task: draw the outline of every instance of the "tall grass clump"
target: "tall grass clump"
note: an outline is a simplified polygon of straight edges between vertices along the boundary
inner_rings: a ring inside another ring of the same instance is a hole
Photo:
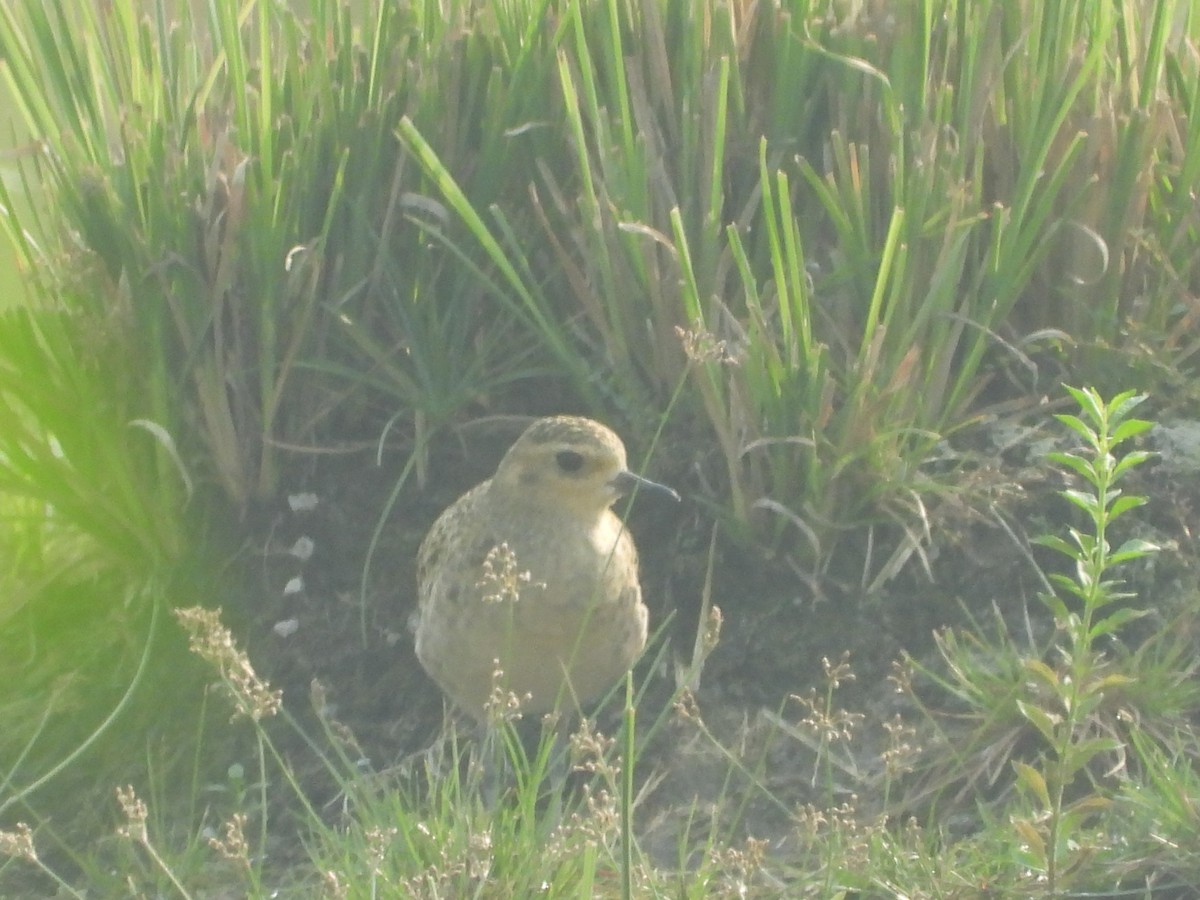
[[[165,607],[171,598],[191,589],[181,587],[195,559],[186,509],[190,484],[169,434],[157,423],[141,417],[127,398],[137,395],[137,378],[110,335],[87,333],[73,317],[58,309],[11,309],[0,315],[0,551],[6,560],[0,593],[0,712],[6,724],[0,736],[0,823],[31,809],[62,818],[80,813],[79,793],[97,772],[120,772],[130,761],[126,730],[169,720],[171,712],[149,688],[163,659]]]
[[[503,243],[519,210],[472,207],[465,193],[444,194],[480,243],[517,258],[516,272],[546,273],[534,281],[540,305],[578,316],[589,359],[603,360],[621,408],[664,402],[681,378],[689,379],[682,412],[713,438],[707,471],[722,484],[731,523],[810,569],[827,561],[840,531],[882,518],[909,527],[921,521],[932,484],[922,467],[940,440],[972,422],[985,402],[1036,393],[1058,347],[1082,347],[1058,362],[1136,351],[1126,334],[1141,321],[1184,323],[1179,288],[1196,280],[1185,252],[1169,270],[1151,261],[1146,227],[1179,249],[1194,246],[1193,208],[1180,202],[1194,184],[1193,93],[1178,73],[1197,71],[1187,37],[1196,25],[1186,5],[1146,4],[984,3],[888,7],[796,3],[780,9],[665,3],[636,8],[614,2],[572,7],[562,14],[557,72],[563,147],[540,157],[528,193],[550,261]],[[428,145],[420,158],[442,187],[453,175]]]
[[[51,182],[107,297],[123,292],[152,376],[147,402],[203,443],[209,474],[239,506],[271,493],[284,451],[377,431],[393,418],[419,445],[438,424],[508,405],[577,409],[624,419],[634,433],[686,385],[675,414],[680,432],[705,435],[713,451],[700,463],[734,529],[809,569],[824,565],[845,528],[891,520],[918,537],[932,484],[923,467],[939,440],[972,422],[984,402],[1039,390],[1037,349],[1081,345],[1084,360],[1163,340],[1169,367],[1189,358],[1182,297],[1195,287],[1192,190],[1197,177],[1194,18],[1187,4],[1036,2],[869,5],[797,2],[778,8],[710,2],[479,5],[460,0],[447,6],[259,2],[246,5],[90,7],[13,3],[0,35],[16,95],[48,151],[36,163]]]
[[[279,446],[316,445],[353,410],[387,401],[376,424],[401,405],[404,421],[441,421],[553,359],[566,369],[579,365],[563,346],[544,354],[513,338],[514,323],[529,313],[447,243],[444,205],[426,195],[416,167],[391,133],[404,115],[438,137],[439,152],[458,169],[475,171],[474,196],[484,205],[515,192],[521,161],[528,158],[501,129],[528,118],[522,107],[523,78],[504,80],[505,65],[525,36],[464,3],[445,18],[419,6],[255,3],[211,3],[204,19],[196,7],[163,2],[79,8],[71,4],[14,4],[5,8],[0,34],[11,84],[45,150],[34,162],[72,234],[45,228],[43,263],[65,254],[88,268],[94,288],[89,314],[108,319],[120,308],[147,377],[145,403],[171,432],[194,437],[202,448],[206,481],[215,482],[238,507],[270,495],[279,478]]]

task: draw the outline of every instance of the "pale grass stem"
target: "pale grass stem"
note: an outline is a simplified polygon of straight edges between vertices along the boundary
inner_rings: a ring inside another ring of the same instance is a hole
[[[0,830],[0,855],[22,860],[34,866],[55,883],[61,895],[68,896],[84,900],[85,895],[76,890],[42,860],[37,853],[32,830],[25,822],[18,822],[11,831]]]
[[[244,716],[256,722],[279,713],[282,701],[282,692],[274,689],[257,675],[247,655],[237,645],[229,629],[220,622],[220,610],[199,607],[174,610],[176,617],[189,636],[190,650],[216,667],[222,678],[222,682],[235,706],[234,718]]]
[[[516,555],[507,542],[502,542],[489,550],[482,564],[483,574],[476,587],[489,589],[482,597],[482,602],[490,604],[513,604],[519,601],[522,591],[529,588],[546,589],[545,582],[534,582],[530,570],[520,570]]]
[[[520,695],[504,686],[504,672],[498,659],[493,659],[492,684],[490,694],[484,705],[485,720],[490,728],[498,728],[521,719],[523,715],[522,707],[533,699],[530,692]]]
[[[161,873],[166,877],[185,900],[192,896],[179,879],[158,851],[150,839],[147,826],[148,810],[145,804],[136,794],[132,786],[116,788],[117,797],[126,821],[116,829],[119,836],[141,846]]]
[[[249,846],[244,834],[247,817],[244,813],[238,812],[225,822],[222,835],[210,837],[208,841],[209,846],[216,851],[224,858],[234,863],[248,874],[252,872],[252,867],[250,859]]]

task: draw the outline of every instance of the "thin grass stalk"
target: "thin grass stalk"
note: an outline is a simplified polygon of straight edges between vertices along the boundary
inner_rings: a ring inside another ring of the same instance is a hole
[[[631,900],[634,896],[634,805],[635,793],[634,772],[636,764],[636,710],[632,672],[627,672],[625,678],[625,699],[623,717],[624,744],[621,756],[621,886],[623,900]]]
[[[13,784],[15,770],[4,773],[7,795],[0,803],[0,814],[17,805],[27,803],[30,797],[72,767],[104,736],[110,732],[133,701],[140,689],[151,658],[151,652],[157,639],[160,602],[149,602],[150,613],[145,639],[142,643],[142,651],[136,666],[118,701],[96,726],[66,754],[31,780],[23,784]]]

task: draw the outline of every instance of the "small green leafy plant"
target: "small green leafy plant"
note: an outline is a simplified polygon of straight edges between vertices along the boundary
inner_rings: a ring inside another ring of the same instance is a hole
[[[1111,796],[1089,776],[1097,760],[1121,750],[1122,743],[1099,714],[1108,694],[1130,683],[1131,676],[1105,653],[1099,642],[1145,612],[1122,602],[1132,597],[1111,574],[1115,566],[1149,555],[1159,548],[1147,541],[1133,537],[1114,549],[1109,543],[1109,530],[1119,517],[1145,503],[1145,497],[1124,494],[1118,485],[1127,473],[1151,457],[1148,451],[1130,450],[1118,457],[1117,448],[1152,427],[1152,423],[1129,415],[1146,397],[1125,391],[1106,403],[1094,389],[1066,388],[1079,404],[1082,415],[1060,415],[1056,417],[1086,442],[1081,452],[1053,452],[1047,458],[1084,479],[1085,489],[1066,489],[1059,493],[1086,514],[1088,529],[1069,529],[1070,540],[1056,536],[1043,536],[1037,541],[1075,562],[1074,576],[1057,573],[1049,577],[1062,592],[1046,592],[1042,597],[1064,639],[1056,645],[1056,661],[1025,660],[1029,691],[1016,704],[1022,716],[1036,728],[1050,748],[1038,766],[1014,761],[1019,787],[1034,803],[1036,814],[1015,819],[1015,826],[1044,875],[1047,891],[1054,896],[1095,850],[1084,837],[1090,819],[1110,806]]]

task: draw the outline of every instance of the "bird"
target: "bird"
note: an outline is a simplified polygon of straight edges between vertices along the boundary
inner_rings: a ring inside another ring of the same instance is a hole
[[[578,712],[602,697],[637,662],[647,642],[648,612],[642,600],[636,547],[622,521],[610,508],[619,498],[643,491],[680,499],[673,489],[628,471],[625,445],[611,429],[589,418],[562,415],[535,419],[503,456],[493,476],[463,495],[437,518],[419,547],[417,562],[418,599],[414,645],[419,663],[454,704],[480,722],[557,711]]]

